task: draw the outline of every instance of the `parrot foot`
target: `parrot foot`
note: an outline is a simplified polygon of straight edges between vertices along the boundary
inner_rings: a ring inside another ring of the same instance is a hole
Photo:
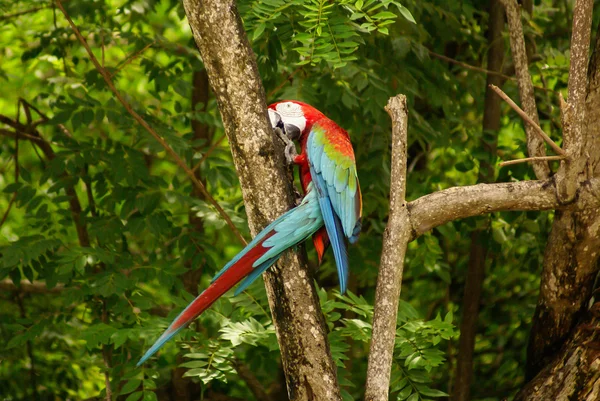
[[[294,164],[294,159],[298,156],[294,142],[287,136],[281,128],[275,126],[274,130],[280,139],[284,142],[285,146],[285,150],[284,152],[287,164],[289,165]]]
[[[294,186],[293,192],[294,190],[295,201],[295,205],[298,206],[301,204],[304,197]]]

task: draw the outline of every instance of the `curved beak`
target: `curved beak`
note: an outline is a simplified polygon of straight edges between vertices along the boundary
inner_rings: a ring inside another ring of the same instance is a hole
[[[292,124],[288,124],[284,122],[279,113],[271,109],[268,109],[268,113],[271,124],[273,129],[279,128],[290,140],[295,140],[299,138],[301,134],[300,128]]]
[[[300,138],[301,133],[300,128],[296,126],[291,124],[284,124],[284,132],[289,139],[291,140],[295,140],[299,138]]]

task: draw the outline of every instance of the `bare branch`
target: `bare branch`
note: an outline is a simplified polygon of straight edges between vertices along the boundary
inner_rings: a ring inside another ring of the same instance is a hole
[[[200,166],[208,157],[224,140],[227,136],[223,135],[207,150],[198,162],[193,168],[192,171],[196,171]]]
[[[539,121],[531,77],[528,68],[528,61],[521,19],[521,13],[516,0],[500,0],[506,10],[508,24],[510,37],[510,43],[520,95],[521,103],[526,114],[539,126]],[[525,125],[527,136],[528,152],[530,157],[538,157],[545,156],[545,151],[542,140],[534,134],[535,128],[531,125]],[[551,173],[549,166],[546,162],[534,162],[533,167],[535,174],[538,179],[544,179],[549,177]]]
[[[110,379],[110,375],[112,352],[112,345],[104,344],[102,346],[102,352],[103,360],[105,368],[104,374],[105,378],[105,401],[112,401],[112,389]],[[104,324],[108,324],[108,313],[105,299],[102,299],[102,312],[101,319]]]
[[[541,157],[532,157],[513,160],[505,161],[499,163],[499,167],[503,167],[511,165],[519,164],[534,161],[556,161],[565,159],[565,157],[563,156],[545,156]]]
[[[373,328],[368,363],[365,400],[370,401],[383,401],[388,400],[389,387],[395,337],[398,307],[403,271],[404,258],[407,245],[411,238],[411,229],[408,212],[405,201],[407,153],[407,135],[408,113],[405,95],[399,95],[390,99],[386,108],[392,120],[392,155],[389,220],[384,233],[382,253],[376,291],[373,321]]]
[[[562,156],[566,157],[566,153],[545,133],[536,121],[532,118],[524,111],[498,87],[494,85],[491,85],[491,88],[518,113],[521,118],[527,123],[529,127],[533,128],[533,132],[546,142],[557,153]],[[532,156],[538,158],[543,156]],[[537,160],[543,160],[542,158]],[[536,114],[537,117],[537,111]]]
[[[119,64],[115,69],[115,71],[111,74],[109,75],[112,77],[118,73],[120,71],[126,66],[142,54],[148,49],[156,43],[156,41],[152,41],[138,51],[126,57],[126,59],[120,63]]]
[[[479,184],[471,186],[455,187],[429,194],[408,203],[408,208],[413,231],[413,239],[438,226],[454,220],[500,211],[529,210],[547,210],[556,208],[560,205],[556,197],[553,179],[542,181],[526,181],[511,183]]]
[[[428,49],[427,49],[429,54],[434,57],[439,59],[453,64],[458,65],[466,69],[470,70],[500,77],[506,80],[516,81],[518,80],[514,77],[509,76],[497,71],[490,70],[465,63],[451,58],[434,52]],[[546,88],[538,87],[540,89],[547,90]]]
[[[87,52],[92,62],[105,81],[110,90],[133,118],[149,133],[156,139],[171,157],[175,160],[177,164],[188,176],[194,185],[206,198],[223,218],[241,243],[246,244],[245,240],[240,232],[235,226],[230,217],[206,189],[200,180],[196,177],[194,173],[181,158],[172,148],[138,113],[134,111],[132,107],[115,87],[109,74],[100,64],[86,41],[66,11],[62,4],[61,0],[56,0],[56,4],[66,18],[78,39]]]

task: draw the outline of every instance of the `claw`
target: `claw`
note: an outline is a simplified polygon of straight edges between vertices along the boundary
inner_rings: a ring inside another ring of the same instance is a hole
[[[298,155],[296,149],[293,139],[299,136],[299,132],[296,126],[290,125],[285,125],[282,120],[280,115],[276,112],[270,109],[268,111],[270,121],[274,130],[277,135],[284,143],[286,145],[284,154],[285,154],[287,165],[294,164],[294,158]]]

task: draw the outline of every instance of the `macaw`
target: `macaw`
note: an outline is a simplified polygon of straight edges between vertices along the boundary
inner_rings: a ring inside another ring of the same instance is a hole
[[[347,132],[315,108],[305,103],[290,100],[273,103],[267,107],[272,126],[281,130],[287,136],[282,138],[286,143],[286,157],[288,161],[299,165],[301,182],[304,192],[307,193],[309,185],[314,180],[331,205],[334,215],[338,218],[325,219],[325,226],[319,229],[313,236],[313,241],[320,263],[332,237],[341,290],[343,294],[346,288],[348,265],[343,236],[347,237],[350,243],[356,243],[361,229],[362,198],[356,170],[353,149]],[[295,155],[295,145],[288,140],[298,139],[301,145],[301,155]],[[335,228],[341,222],[342,230]],[[328,202],[321,200],[327,206]]]
[[[239,282],[243,281],[234,293],[239,294],[279,259],[284,251],[299,244],[325,227],[326,233],[332,244],[340,278],[340,290],[345,293],[348,273],[348,259],[345,246],[344,237],[355,243],[360,230],[361,198],[354,160],[354,154],[347,132],[310,106],[297,102],[280,102],[275,107],[277,115],[271,110],[269,114],[275,128],[285,130],[285,136],[299,135],[303,151],[293,159],[300,167],[305,195],[300,204],[281,216],[259,233],[247,246],[218,272],[209,287],[184,309],[139,361],[137,366],[141,365],[168,341],[208,308],[221,296]],[[291,152],[289,145],[285,152]]]

